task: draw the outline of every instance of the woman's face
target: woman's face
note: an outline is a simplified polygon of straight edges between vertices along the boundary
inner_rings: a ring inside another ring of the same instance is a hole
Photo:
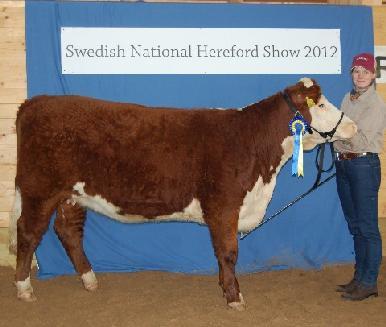
[[[355,67],[352,72],[352,79],[356,89],[359,90],[364,90],[368,88],[371,84],[373,80],[375,77],[375,73],[372,72],[362,67]]]

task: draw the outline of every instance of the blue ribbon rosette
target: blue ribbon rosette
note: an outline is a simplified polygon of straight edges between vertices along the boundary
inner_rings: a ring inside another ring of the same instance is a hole
[[[292,160],[292,175],[297,177],[304,176],[303,165],[303,146],[302,137],[305,133],[308,128],[308,124],[302,115],[297,111],[294,116],[289,123],[289,128],[290,132],[294,137],[293,151]]]

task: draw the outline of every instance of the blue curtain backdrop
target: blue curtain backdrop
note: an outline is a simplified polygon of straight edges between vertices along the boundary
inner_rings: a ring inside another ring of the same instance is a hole
[[[342,74],[332,75],[311,75],[322,87],[325,95],[339,107],[343,95],[351,88],[351,80],[348,72],[353,55],[362,51],[373,52],[372,12],[370,7],[356,6],[204,4],[174,4],[101,2],[26,1],[26,33],[28,97],[40,94],[77,94],[118,101],[132,102],[155,106],[202,107],[241,107],[271,95],[298,81],[303,75],[62,75],[60,55],[60,27],[209,27],[306,28],[341,29]],[[239,243],[238,272],[293,268],[317,268],[325,264],[353,261],[352,241],[346,226],[336,191],[335,180],[332,180]],[[123,224],[89,211],[85,227],[85,251],[95,271],[135,271],[148,269],[190,273],[216,273],[217,267],[207,228],[193,223],[173,223]],[[268,217],[311,186],[316,175],[314,151],[305,155],[305,176],[302,180],[291,177],[290,164],[285,165],[278,177],[277,185],[266,215]],[[38,277],[43,278],[75,272],[53,230],[51,225],[36,252],[39,266]]]

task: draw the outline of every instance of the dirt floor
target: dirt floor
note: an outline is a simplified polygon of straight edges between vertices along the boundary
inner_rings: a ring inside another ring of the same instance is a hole
[[[0,326],[56,327],[67,326],[119,327],[124,326],[222,326],[281,326],[301,327],[306,326],[386,326],[386,263],[382,268],[379,284],[379,297],[360,302],[343,301],[334,290],[335,284],[345,282],[352,276],[352,267],[347,265],[328,267],[318,271],[307,271],[295,270],[264,272],[238,276],[240,284],[248,308],[243,312],[235,312],[227,308],[217,283],[217,276],[203,276],[156,272],[98,274],[100,289],[93,293],[83,290],[79,277],[65,276],[43,281],[31,278],[38,301],[33,303],[24,303],[17,300],[15,289],[12,282],[14,271],[11,267],[0,267]]]

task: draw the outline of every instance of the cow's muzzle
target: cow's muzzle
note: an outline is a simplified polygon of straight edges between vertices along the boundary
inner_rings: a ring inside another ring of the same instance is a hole
[[[331,140],[336,132],[339,125],[341,124],[344,114],[345,113],[341,112],[341,115],[339,120],[336,125],[331,131],[327,132],[321,132],[319,131],[315,128],[310,125],[310,128],[316,132],[322,137],[325,139],[327,139],[329,136],[330,140]]]

